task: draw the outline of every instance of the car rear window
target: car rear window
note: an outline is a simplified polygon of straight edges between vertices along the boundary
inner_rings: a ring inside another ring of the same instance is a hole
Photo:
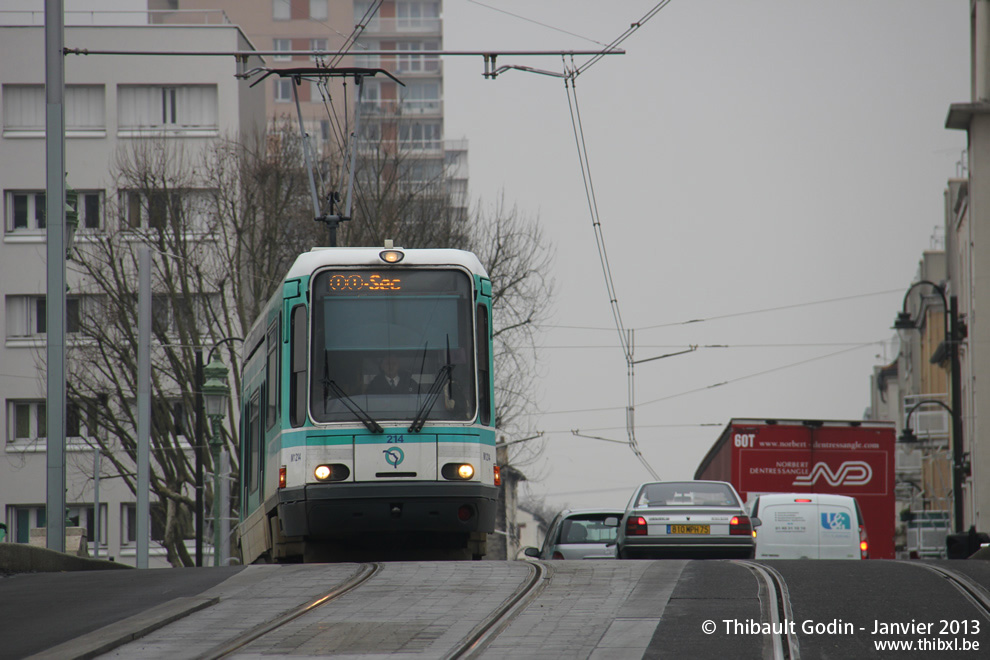
[[[641,491],[636,503],[636,507],[685,506],[738,506],[738,502],[731,488],[724,484],[664,483],[660,484],[648,484]]]
[[[608,543],[616,539],[617,527],[609,527],[604,524],[605,518],[609,515],[620,518],[619,514],[603,514],[599,515],[585,515],[573,517],[562,522],[559,544]]]

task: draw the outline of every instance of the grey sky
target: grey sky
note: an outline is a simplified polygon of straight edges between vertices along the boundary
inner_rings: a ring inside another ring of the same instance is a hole
[[[728,344],[636,367],[637,437],[648,460],[663,478],[688,478],[731,417],[859,419],[868,403],[871,367],[894,360],[892,321],[936,227],[943,223],[943,190],[957,170],[965,144],[964,133],[943,129],[949,103],[969,100],[969,0],[837,0],[823,4],[790,0],[675,0],[623,44],[627,55],[606,57],[577,78],[577,90],[605,240],[625,326],[636,329],[637,359],[668,353],[686,345]],[[650,476],[626,447],[572,437],[571,429],[624,440],[627,371],[611,315],[581,179],[563,83],[559,79],[518,72],[483,81],[481,58],[448,58],[445,63],[446,137],[470,139],[471,194],[490,204],[501,191],[526,214],[537,215],[557,249],[555,324],[601,330],[546,329],[538,401],[545,414],[532,419],[533,428],[548,432],[546,451],[538,463],[526,467],[530,490],[558,506],[623,505],[634,485]],[[597,44],[469,2],[450,0],[444,7],[446,49],[590,49]],[[653,1],[487,0],[483,3],[606,44],[657,3]],[[560,71],[560,58],[503,59],[499,61]],[[833,299],[839,302],[757,314],[740,313]],[[683,326],[666,324],[728,315],[723,319]]]

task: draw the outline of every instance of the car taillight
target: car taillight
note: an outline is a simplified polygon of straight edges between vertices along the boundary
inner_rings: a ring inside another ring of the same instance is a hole
[[[861,559],[869,559],[868,540],[867,533],[864,526],[860,524],[859,529]]]
[[[730,535],[742,535],[753,536],[753,529],[750,518],[747,516],[733,516],[730,522]]]
[[[632,517],[632,516],[627,519],[626,528],[626,534],[629,536],[647,535],[648,526],[644,518],[640,516]]]

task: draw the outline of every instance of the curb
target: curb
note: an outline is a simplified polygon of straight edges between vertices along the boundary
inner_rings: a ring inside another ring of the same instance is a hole
[[[4,542],[0,544],[0,574],[10,574],[32,572],[52,572],[94,570],[129,569],[134,568],[126,564],[100,559],[76,556],[25,544]]]
[[[133,640],[148,634],[181,618],[219,602],[219,597],[206,598],[202,597],[180,597],[123,620],[28,657],[32,660],[61,660],[69,658],[84,660],[99,656]]]

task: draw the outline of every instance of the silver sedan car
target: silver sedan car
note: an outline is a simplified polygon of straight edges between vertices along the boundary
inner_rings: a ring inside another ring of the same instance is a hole
[[[584,509],[580,510],[565,510],[559,513],[550,524],[542,548],[528,547],[524,549],[524,554],[529,557],[544,559],[614,559],[616,555],[615,541],[618,525],[623,512],[612,509]]]
[[[632,558],[750,558],[754,556],[755,543],[752,525],[740,496],[729,483],[715,481],[685,481],[681,482],[652,482],[643,484],[636,490],[627,507],[617,535],[618,556],[623,559]]]

